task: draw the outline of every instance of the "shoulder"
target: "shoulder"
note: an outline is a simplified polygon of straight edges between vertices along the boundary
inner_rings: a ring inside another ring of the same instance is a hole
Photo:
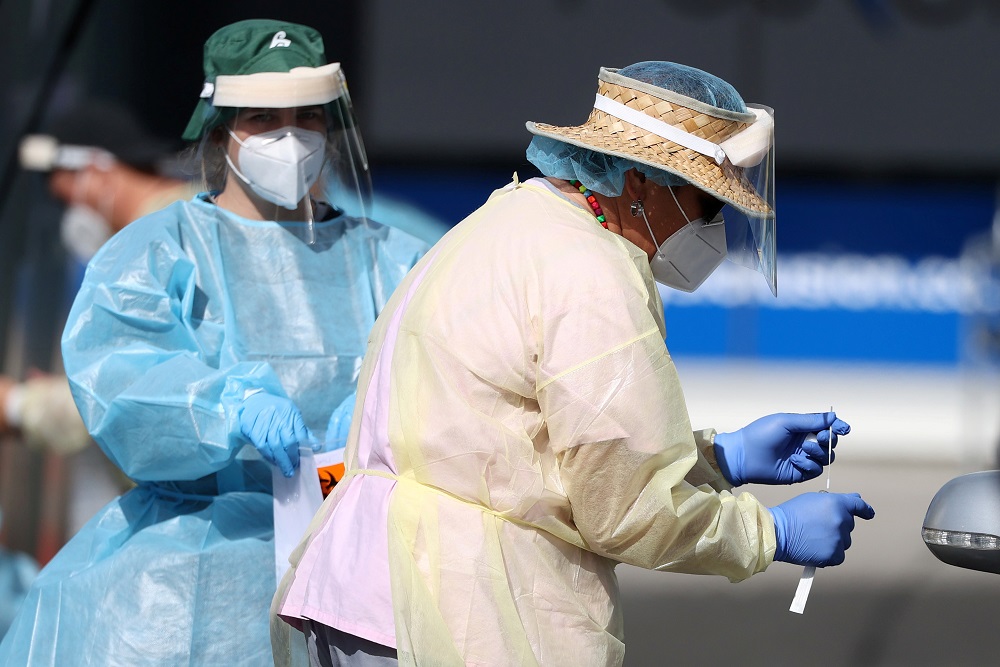
[[[429,244],[423,240],[400,228],[370,219],[362,219],[351,217],[344,217],[344,223],[345,233],[350,236],[373,243],[381,254],[388,254],[392,256],[405,257],[420,256],[427,252]]]
[[[196,199],[188,201],[177,201],[159,210],[144,216],[129,224],[109,239],[88,263],[88,274],[94,273],[105,276],[125,271],[143,273],[151,270],[162,261],[171,261],[184,255],[181,245],[183,227],[198,217],[192,213],[200,207],[213,206]]]

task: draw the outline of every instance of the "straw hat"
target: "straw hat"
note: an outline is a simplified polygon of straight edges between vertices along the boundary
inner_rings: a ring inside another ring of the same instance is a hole
[[[729,159],[741,149],[720,151],[720,144],[740,143],[740,133],[758,123],[758,127],[742,136],[756,135],[751,143],[756,145],[759,163],[761,142],[766,141],[764,153],[770,148],[772,122],[765,112],[738,112],[716,107],[676,92],[618,74],[618,69],[600,68],[597,102],[587,121],[580,126],[564,127],[532,122],[526,124],[527,129],[534,134],[641,163],[676,175],[714,196],[756,217],[773,217],[773,209],[754,189],[740,164],[754,160]],[[656,133],[623,119],[623,115],[648,127],[656,127]],[[665,138],[664,133],[684,142],[687,146]],[[635,113],[648,117],[651,123]]]

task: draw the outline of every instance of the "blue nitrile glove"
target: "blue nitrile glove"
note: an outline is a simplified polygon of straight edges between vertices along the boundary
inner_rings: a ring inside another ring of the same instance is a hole
[[[833,447],[837,445],[838,436],[848,434],[851,426],[837,418],[835,412],[802,414],[780,413],[762,417],[736,432],[715,434],[714,447],[718,466],[724,477],[734,486],[750,483],[775,484],[791,484],[815,478],[822,473],[823,467],[834,460],[833,451],[828,461],[827,443],[830,437],[829,428],[833,427]],[[817,434],[817,440],[806,439],[809,434]]]
[[[332,413],[327,426],[325,447],[328,451],[344,447],[349,434],[356,401],[356,392],[351,392]]]
[[[265,392],[259,392],[246,398],[239,409],[239,422],[242,433],[258,450],[266,461],[278,467],[284,476],[291,477],[299,463],[299,445],[305,445],[316,449],[319,445],[305,425],[301,412],[290,399],[269,394]]]
[[[851,546],[851,532],[855,525],[855,516],[868,520],[874,517],[876,511],[856,493],[843,494],[837,493],[816,492],[799,495],[777,506],[769,508],[774,520],[777,547],[774,560],[796,564],[822,567],[843,564],[846,549]]]

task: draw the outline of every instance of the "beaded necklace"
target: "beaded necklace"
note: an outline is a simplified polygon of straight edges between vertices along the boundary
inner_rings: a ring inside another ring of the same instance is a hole
[[[606,229],[608,228],[605,215],[604,215],[601,207],[594,194],[577,180],[568,180],[571,185],[579,190],[585,197],[592,208],[598,222]]]

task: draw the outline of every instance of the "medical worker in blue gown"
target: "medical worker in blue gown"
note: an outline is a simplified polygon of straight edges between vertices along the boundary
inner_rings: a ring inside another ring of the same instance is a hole
[[[339,64],[326,62],[321,36],[309,27],[258,19],[223,27],[205,43],[205,86],[184,138],[199,141],[209,191],[139,219],[112,238],[92,260],[63,334],[63,355],[74,396],[91,436],[138,486],[102,509],[38,576],[0,649],[0,664],[40,666],[271,665],[267,608],[276,589],[271,488],[272,465],[291,476],[299,461],[299,446],[320,447],[331,415],[352,395],[370,327],[401,278],[427,248],[421,240],[364,218],[363,196],[368,186],[367,164]]]

